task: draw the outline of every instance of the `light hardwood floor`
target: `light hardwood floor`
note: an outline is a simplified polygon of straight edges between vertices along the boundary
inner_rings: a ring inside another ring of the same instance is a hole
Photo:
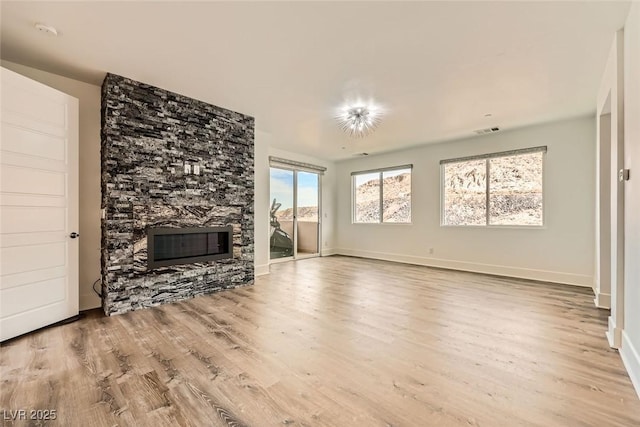
[[[640,404],[617,353],[606,346],[606,312],[593,308],[592,295],[588,289],[345,257],[328,257],[272,265],[270,275],[258,278],[256,285],[108,318],[94,311],[77,323],[43,330],[6,343],[0,350],[1,409],[57,409],[57,420],[48,425],[71,426],[283,426],[640,426]],[[4,420],[5,425],[25,425]]]

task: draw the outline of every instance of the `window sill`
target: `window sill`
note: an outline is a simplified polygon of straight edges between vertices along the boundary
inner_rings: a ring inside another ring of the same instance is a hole
[[[361,225],[372,226],[370,225],[377,226],[383,225],[400,226],[409,226],[414,225],[410,222],[402,223],[397,222],[397,223],[392,222],[388,222],[378,223],[380,222],[374,223],[367,223],[353,222],[350,224],[355,225]]]
[[[529,226],[525,225],[448,225],[440,224],[440,228],[456,228],[479,229],[519,229],[534,230],[547,229],[546,225],[539,226],[533,225]]]

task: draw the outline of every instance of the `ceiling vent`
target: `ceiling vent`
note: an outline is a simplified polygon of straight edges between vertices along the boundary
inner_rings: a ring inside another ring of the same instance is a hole
[[[501,129],[498,127],[491,127],[489,128],[474,130],[473,132],[479,135],[481,135],[493,133],[497,132]]]

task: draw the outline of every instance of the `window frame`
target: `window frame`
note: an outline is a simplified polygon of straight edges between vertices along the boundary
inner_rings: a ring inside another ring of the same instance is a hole
[[[528,148],[511,150],[457,158],[448,159],[440,161],[440,226],[456,228],[460,227],[465,228],[472,228],[535,229],[547,229],[546,206],[546,162],[547,146],[537,146]],[[490,192],[491,172],[490,159],[509,157],[535,153],[541,153],[542,159],[542,224],[538,225],[514,224],[490,224],[491,215],[490,208]],[[485,224],[480,225],[474,224],[444,224],[445,212],[445,166],[448,164],[465,162],[475,160],[485,160]]]
[[[411,225],[413,216],[413,164],[407,164],[396,166],[351,172],[351,223],[354,225]],[[410,210],[409,221],[405,222],[396,222],[384,221],[384,193],[383,176],[384,172],[389,172],[403,170],[408,169],[411,176],[410,191],[411,198],[409,202]],[[356,221],[356,177],[360,175],[372,174],[377,172],[379,183],[379,218],[377,222],[362,222]]]

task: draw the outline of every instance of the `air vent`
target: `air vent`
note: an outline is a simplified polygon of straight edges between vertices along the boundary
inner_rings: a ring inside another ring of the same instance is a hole
[[[492,127],[488,128],[475,130],[473,132],[479,135],[481,135],[498,132],[501,129],[498,127]]]

